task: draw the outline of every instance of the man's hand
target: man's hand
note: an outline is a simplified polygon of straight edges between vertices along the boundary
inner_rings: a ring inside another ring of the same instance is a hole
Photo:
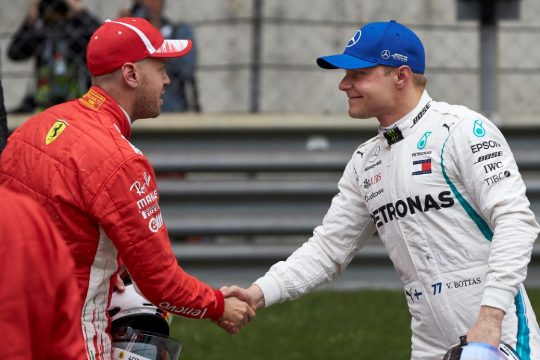
[[[225,300],[225,307],[223,316],[219,320],[217,324],[230,334],[234,334],[236,333],[253,318],[256,316],[255,311],[251,305],[246,302],[239,299],[235,297],[226,297]]]
[[[255,310],[264,307],[265,304],[264,299],[264,295],[262,291],[258,285],[253,284],[247,289],[245,289],[237,286],[223,287],[220,289],[224,295],[224,297],[228,297],[233,296],[238,298],[248,303],[253,306]]]
[[[116,277],[117,277],[115,285],[113,291],[117,292],[122,293],[125,291],[126,287],[124,282],[119,274],[117,274]]]
[[[467,334],[467,341],[470,343],[474,342],[487,343],[497,348],[501,340],[502,322],[505,314],[503,310],[488,306],[482,306],[480,310],[478,318],[476,322]]]
[[[248,321],[255,316],[255,311],[259,308],[264,307],[264,296],[261,290],[257,285],[253,284],[250,288],[246,289],[236,286],[231,286],[229,287],[225,286],[220,289],[226,299],[233,298],[239,299],[249,305],[254,315],[250,317]],[[233,322],[225,319],[219,319],[221,320],[215,323],[222,328],[230,334],[234,334],[238,333],[243,325],[239,326]]]

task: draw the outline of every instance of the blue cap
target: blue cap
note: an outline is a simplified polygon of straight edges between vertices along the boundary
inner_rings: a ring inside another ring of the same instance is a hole
[[[387,22],[377,22],[369,23],[360,28],[349,41],[346,46],[343,54],[331,55],[317,58],[317,63],[321,68],[328,69],[346,69],[351,70],[356,69],[367,68],[379,65],[384,65],[392,67],[398,67],[404,65],[409,66],[414,73],[424,74],[425,68],[425,55],[422,43],[416,34],[408,28],[394,20]]]

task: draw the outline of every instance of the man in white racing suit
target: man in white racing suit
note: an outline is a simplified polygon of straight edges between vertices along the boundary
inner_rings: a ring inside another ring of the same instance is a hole
[[[339,183],[339,193],[335,196],[322,224],[315,229],[312,238],[285,260],[276,264],[247,290],[234,286],[228,289],[229,293],[248,298],[260,307],[296,298],[337,277],[347,266],[355,254],[374,233],[378,232],[402,281],[412,319],[412,359],[439,359],[466,334],[469,343],[482,343],[497,347],[502,340],[513,347],[521,359],[540,359],[540,331],[523,285],[534,242],[539,232],[539,226],[529,206],[524,184],[510,148],[497,127],[481,115],[464,107],[433,101],[425,89],[425,57],[422,43],[412,31],[395,21],[367,24],[355,33],[342,54],[321,57],[316,62],[323,68],[345,68],[345,76],[338,87],[348,95],[350,116],[356,118],[376,117],[380,123],[379,134],[356,149]]]

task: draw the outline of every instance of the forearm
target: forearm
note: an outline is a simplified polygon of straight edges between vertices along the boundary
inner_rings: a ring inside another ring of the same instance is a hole
[[[141,253],[145,253],[144,260],[137,256],[132,258],[122,255],[128,270],[137,285],[146,298],[159,307],[176,315],[189,318],[204,318],[219,319],[224,313],[224,302],[222,294],[183,270],[178,264],[173,254],[165,249],[155,252],[149,249],[143,250],[141,247]],[[158,242],[145,238],[146,243],[153,243],[157,247]]]

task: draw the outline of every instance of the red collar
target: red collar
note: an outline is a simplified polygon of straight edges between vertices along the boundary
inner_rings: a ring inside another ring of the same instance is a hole
[[[96,86],[92,86],[82,97],[78,99],[80,104],[94,111],[110,114],[121,133],[126,139],[129,139],[131,135],[131,125],[126,114],[112,97],[102,89]]]

